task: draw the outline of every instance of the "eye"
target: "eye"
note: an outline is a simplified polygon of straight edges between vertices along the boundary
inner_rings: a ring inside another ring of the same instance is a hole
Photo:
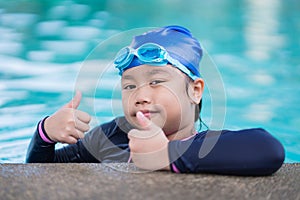
[[[132,84],[130,85],[126,85],[122,88],[125,90],[130,90],[136,88],[136,86]]]
[[[165,82],[161,80],[154,80],[150,82],[150,85],[156,85],[160,83],[161,83]]]

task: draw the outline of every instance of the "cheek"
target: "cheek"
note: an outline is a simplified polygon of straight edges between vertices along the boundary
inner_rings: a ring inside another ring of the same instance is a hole
[[[128,122],[132,125],[136,127],[137,125],[136,118],[133,116],[132,116],[134,108],[134,99],[132,93],[128,92],[123,92],[122,95],[122,103],[124,115]]]
[[[129,95],[125,93],[122,93],[122,103],[123,109],[125,116],[128,116],[129,114],[130,105],[129,102],[130,102]]]
[[[171,87],[163,89],[166,91],[161,91],[160,94],[162,95],[159,95],[161,100],[167,105],[165,106],[175,109],[180,109],[177,107],[181,107],[181,106],[186,104],[187,102],[187,96],[186,91],[179,87],[175,88],[174,88]]]
[[[164,114],[166,115],[168,119],[180,118],[184,104],[182,103],[184,103],[183,98],[185,98],[173,89],[171,88],[165,88],[165,90],[160,92],[158,96],[159,100],[159,104],[160,102],[164,108],[166,113]]]
[[[173,92],[169,90],[167,97],[163,99],[167,114],[167,121],[172,121],[172,120],[177,123],[182,121],[189,117],[189,115],[193,115],[193,113],[191,111],[191,102],[189,98],[184,89],[180,88],[175,88]],[[176,89],[177,92],[175,94],[175,90]]]

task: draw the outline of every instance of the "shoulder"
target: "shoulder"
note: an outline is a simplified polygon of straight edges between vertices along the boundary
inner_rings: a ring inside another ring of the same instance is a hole
[[[226,129],[222,130],[208,130],[200,132],[197,133],[193,139],[196,140],[221,140],[237,140],[242,139],[250,141],[266,140],[275,139],[269,132],[262,128],[247,128],[249,129],[229,130]]]
[[[242,134],[270,134],[269,132],[262,128],[246,128],[248,129],[231,130],[226,129],[222,130],[208,130],[200,132],[197,133],[197,137],[206,136],[226,135],[228,135],[235,134],[233,135]]]

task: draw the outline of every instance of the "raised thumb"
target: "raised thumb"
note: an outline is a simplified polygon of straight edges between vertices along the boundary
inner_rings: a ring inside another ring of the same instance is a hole
[[[82,96],[81,92],[80,91],[76,91],[76,93],[72,100],[65,105],[64,107],[69,108],[77,109],[80,104],[80,103]]]
[[[142,112],[138,111],[136,114],[136,116],[140,126],[144,129],[149,129],[151,124],[153,123],[146,117],[145,116]]]

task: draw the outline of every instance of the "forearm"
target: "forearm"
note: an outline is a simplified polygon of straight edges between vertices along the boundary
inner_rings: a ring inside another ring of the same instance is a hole
[[[49,138],[43,127],[43,119],[38,125],[37,129],[34,134],[28,148],[26,160],[27,163],[53,163],[53,162],[57,163],[78,162],[76,163],[83,162],[100,162],[92,156],[83,145],[80,139],[76,144],[68,145],[60,149],[55,150],[55,143],[49,140]]]
[[[38,132],[38,130],[36,130],[32,138],[27,151],[26,162],[27,163],[50,163],[54,162],[55,152],[55,143],[48,143],[44,141],[43,140],[40,136]]]
[[[249,130],[235,131],[224,131],[218,135],[216,132],[210,132],[186,141],[171,141],[169,144],[169,155],[172,171],[199,173],[212,173],[221,174],[244,175],[268,175],[277,171],[281,166],[284,160],[284,150],[279,141],[278,141],[267,132],[262,129],[247,129]],[[204,156],[198,153],[203,152],[203,148],[208,148],[208,143],[214,140],[218,141],[209,152]],[[204,146],[204,141],[207,142]]]

